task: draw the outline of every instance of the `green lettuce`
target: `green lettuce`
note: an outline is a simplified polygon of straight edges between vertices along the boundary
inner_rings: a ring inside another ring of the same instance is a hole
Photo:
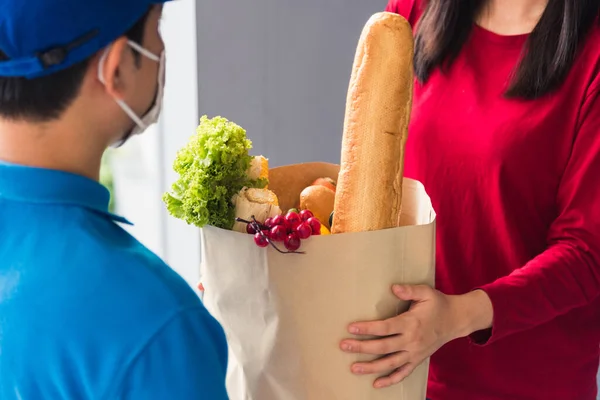
[[[173,184],[170,192],[164,194],[163,200],[170,214],[200,228],[209,225],[225,229],[232,229],[235,219],[235,208],[232,202],[232,197],[244,187],[266,187],[267,181],[251,181],[246,175],[252,159],[249,153],[253,143],[246,137],[246,130],[222,117],[210,118],[203,116],[194,136],[189,141],[177,154],[173,167],[180,177]]]

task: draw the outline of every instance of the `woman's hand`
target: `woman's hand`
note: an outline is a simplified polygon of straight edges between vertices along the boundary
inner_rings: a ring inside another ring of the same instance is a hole
[[[413,372],[415,368],[445,344],[455,339],[492,326],[493,311],[490,299],[485,292],[478,290],[459,296],[446,295],[427,286],[403,286],[395,285],[392,290],[399,299],[412,302],[410,309],[401,315],[383,321],[359,322],[351,324],[348,330],[351,334],[375,336],[379,338],[364,341],[352,339],[342,341],[341,350],[351,353],[359,353],[382,356],[375,361],[355,364],[351,367],[352,372],[359,375],[375,374],[388,375],[375,380],[374,387],[381,388],[399,383]]]

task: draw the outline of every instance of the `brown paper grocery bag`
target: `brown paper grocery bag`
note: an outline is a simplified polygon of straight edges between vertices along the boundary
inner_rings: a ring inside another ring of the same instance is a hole
[[[349,372],[352,362],[370,357],[345,354],[339,348],[340,341],[348,336],[347,327],[350,322],[388,318],[406,310],[408,305],[400,302],[390,291],[393,283],[422,284],[434,285],[435,213],[422,184],[405,178],[404,183],[402,218],[404,227],[380,231],[311,237],[302,243],[303,254],[281,254],[270,248],[258,248],[250,235],[209,227],[202,229],[202,281],[206,290],[204,297],[205,305],[225,329],[229,345],[229,365],[227,383],[230,399],[238,400],[425,400],[428,372],[428,361],[422,365],[400,385],[381,390],[372,388],[374,376],[358,377]],[[338,166],[322,163],[311,163],[271,169],[269,187],[278,194],[283,210],[295,206],[301,190],[319,177],[337,177]]]

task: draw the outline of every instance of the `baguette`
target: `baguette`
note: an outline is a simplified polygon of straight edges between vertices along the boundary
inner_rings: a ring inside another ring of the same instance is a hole
[[[404,18],[397,14],[382,12],[372,16],[364,27],[359,41],[352,71],[346,105],[340,170],[337,185],[332,233],[341,233],[380,230],[399,226],[402,195],[402,185],[404,165],[404,151],[412,105],[413,87],[413,63],[414,41],[411,26]]]

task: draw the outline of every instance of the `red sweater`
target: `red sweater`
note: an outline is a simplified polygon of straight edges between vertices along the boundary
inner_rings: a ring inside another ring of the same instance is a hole
[[[438,214],[437,288],[446,294],[461,294],[476,288],[483,288],[490,296],[494,310],[493,331],[449,343],[432,356],[428,394],[431,400],[595,400],[600,340],[600,27],[595,27],[566,82],[558,92],[534,101],[508,100],[502,97],[510,75],[517,62],[527,36],[501,36],[474,26],[474,31],[452,68],[446,74],[436,71],[424,86],[416,85],[406,156],[405,174],[424,183]],[[392,0],[386,10],[404,15],[414,27],[421,13],[419,0]]]

